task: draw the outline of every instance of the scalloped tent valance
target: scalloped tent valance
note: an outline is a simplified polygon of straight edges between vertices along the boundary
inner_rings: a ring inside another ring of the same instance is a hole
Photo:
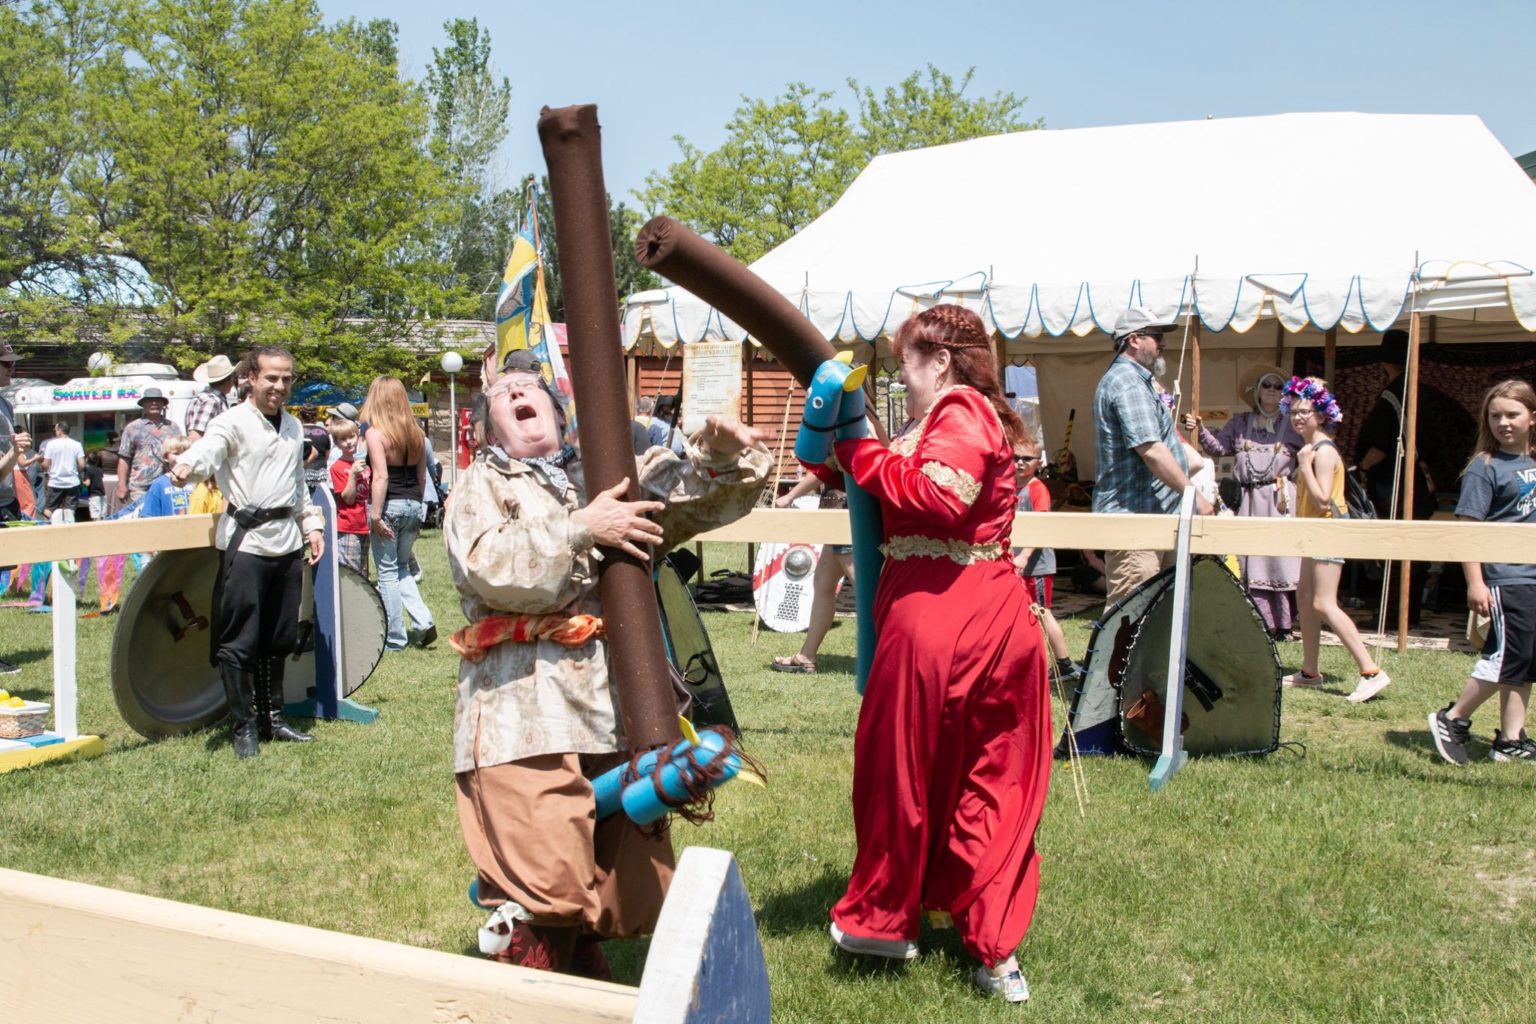
[[[875,343],[912,312],[938,302],[960,302],[978,310],[1014,354],[1082,348],[1080,338],[1103,333],[1127,305],[1141,303],[1162,314],[1197,315],[1213,347],[1254,345],[1241,337],[1263,319],[1276,320],[1290,335],[1383,330],[1415,309],[1438,316],[1441,340],[1454,340],[1458,322],[1483,332],[1490,322],[1536,331],[1536,187],[1477,117],[1321,113],[1010,134],[878,157],[826,214],[752,265],[752,269],[799,307],[830,340]],[[632,295],[623,315],[624,343],[743,339],[746,332],[679,287]]]

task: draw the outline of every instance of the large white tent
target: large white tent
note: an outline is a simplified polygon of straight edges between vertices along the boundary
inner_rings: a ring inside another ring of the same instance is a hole
[[[1242,367],[1295,345],[1321,345],[1326,331],[1342,344],[1375,342],[1377,333],[1417,312],[1432,318],[1434,341],[1527,339],[1536,319],[1536,187],[1477,117],[1323,113],[1008,134],[876,158],[829,211],[754,264],[752,270],[799,307],[826,336],[844,344],[877,346],[908,314],[937,302],[960,302],[977,309],[997,335],[1007,359],[1030,359],[1040,369],[1042,412],[1050,435],[1072,407],[1084,408],[1110,355],[1105,331],[1128,304],[1139,303],[1199,327],[1203,363],[1202,406],[1233,405]],[[623,316],[625,346],[744,338],[744,331],[680,288],[633,295]],[[1082,463],[1091,453],[1091,440],[1072,445]]]

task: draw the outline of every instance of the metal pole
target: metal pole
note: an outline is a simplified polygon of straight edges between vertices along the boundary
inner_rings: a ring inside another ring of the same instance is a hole
[[[450,382],[450,418],[451,422],[450,435],[450,493],[456,486],[457,461],[459,442],[459,424],[456,409],[456,374],[449,374]]]

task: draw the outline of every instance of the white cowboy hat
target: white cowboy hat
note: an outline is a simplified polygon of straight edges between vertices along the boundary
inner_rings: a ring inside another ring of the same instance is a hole
[[[226,379],[236,372],[236,367],[232,364],[227,356],[221,354],[215,356],[196,367],[192,374],[193,380],[208,384],[216,384]]]

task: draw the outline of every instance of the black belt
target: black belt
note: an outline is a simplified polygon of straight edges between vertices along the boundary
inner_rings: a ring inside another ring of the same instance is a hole
[[[226,548],[221,554],[213,591],[212,612],[213,627],[210,631],[210,665],[218,667],[217,653],[223,625],[222,600],[228,563],[240,547],[249,530],[266,523],[292,517],[294,509],[290,506],[252,510],[238,508],[228,503],[224,512],[233,519],[236,525]]]

